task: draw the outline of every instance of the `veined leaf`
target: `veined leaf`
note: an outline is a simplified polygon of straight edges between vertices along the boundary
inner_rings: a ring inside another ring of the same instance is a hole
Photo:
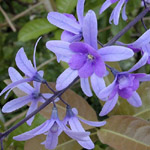
[[[74,1],[68,0],[56,0],[56,6],[59,12],[66,13],[71,13],[75,7],[77,3],[77,0],[72,0]]]
[[[98,136],[101,142],[102,142],[105,144],[107,144],[112,147],[116,150],[149,150],[150,148],[150,123],[147,121],[135,117],[127,116],[113,116],[108,119],[107,120],[107,124],[98,131]]]
[[[56,29],[58,27],[56,27],[49,23],[47,19],[46,18],[42,18],[40,19],[36,19],[29,22],[24,25],[19,32],[18,36],[18,40],[21,41],[25,42],[31,40],[31,39],[35,39],[42,35],[52,31]]]

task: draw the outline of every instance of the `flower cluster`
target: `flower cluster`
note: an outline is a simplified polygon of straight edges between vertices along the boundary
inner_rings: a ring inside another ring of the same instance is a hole
[[[35,45],[33,57],[33,65],[26,55],[22,47],[16,54],[16,61],[17,67],[25,74],[25,78],[21,76],[21,75],[15,68],[11,67],[8,70],[12,83],[7,86],[1,91],[0,96],[6,92],[5,98],[7,98],[8,94],[16,87],[25,93],[24,96],[14,99],[4,105],[2,110],[5,114],[16,110],[30,103],[29,109],[26,116],[28,116],[37,109],[39,103],[44,103],[49,100],[54,96],[57,96],[50,102],[53,102],[53,106],[51,118],[32,130],[29,131],[14,137],[15,140],[22,141],[30,139],[41,134],[46,134],[46,140],[42,144],[48,149],[55,149],[58,143],[58,137],[63,131],[70,137],[74,139],[84,148],[89,149],[93,149],[94,145],[90,137],[90,132],[84,130],[80,122],[80,121],[91,126],[100,127],[106,124],[106,121],[96,122],[84,120],[78,117],[78,111],[74,108],[72,109],[70,105],[65,102],[57,93],[67,88],[78,77],[80,81],[81,88],[85,95],[89,97],[93,96],[92,90],[99,99],[105,102],[99,116],[107,115],[116,105],[119,96],[127,100],[129,104],[135,107],[139,107],[142,105],[142,101],[139,95],[136,91],[140,85],[140,81],[150,81],[150,75],[143,73],[132,73],[147,63],[150,64],[150,37],[149,39],[150,29],[145,32],[139,39],[132,43],[127,44],[117,41],[115,45],[98,47],[98,27],[96,15],[94,11],[90,9],[84,16],[84,6],[85,0],[78,0],[77,7],[77,14],[78,20],[71,14],[64,14],[56,12],[50,12],[47,17],[48,21],[52,24],[64,30],[61,35],[61,40],[51,40],[46,43],[46,47],[57,56],[57,62],[63,61],[67,63],[69,67],[57,78],[56,87],[57,92],[50,88],[47,82],[43,77],[44,73],[43,71],[38,71],[36,67],[36,62],[35,58],[36,48],[40,38],[38,40]],[[100,14],[102,13],[110,6],[114,3],[118,2],[110,17],[110,24],[113,19],[115,25],[118,25],[121,8],[123,7],[122,16],[123,20],[127,20],[126,12],[125,11],[128,0],[106,0],[100,10]],[[134,53],[141,51],[142,57],[133,67],[127,71],[121,72],[107,65],[106,62],[113,62],[125,60],[133,57]],[[56,104],[59,99],[66,104],[66,115],[63,120],[60,120],[57,110]],[[106,87],[104,78],[109,74],[107,68],[109,68],[114,77],[114,81]],[[41,93],[40,90],[41,84],[45,84],[54,93]],[[28,125],[31,125],[34,118],[34,114],[27,122]],[[33,82],[33,86],[28,83],[26,82]]]

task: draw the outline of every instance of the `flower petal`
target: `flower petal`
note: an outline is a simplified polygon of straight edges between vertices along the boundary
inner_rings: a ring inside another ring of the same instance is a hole
[[[97,26],[97,19],[95,13],[93,12],[95,11],[89,10],[84,19],[83,28],[83,35],[85,43],[89,44],[91,46],[95,49],[97,50],[97,33],[98,35]]]
[[[78,75],[78,71],[77,70],[73,70],[70,68],[66,69],[57,79],[56,84],[56,88],[57,90],[61,90],[67,87]]]
[[[2,112],[7,113],[14,111],[22,107],[27,104],[31,101],[31,96],[25,96],[21,97],[14,99],[9,102],[8,102],[3,106],[2,111]]]
[[[77,14],[79,22],[82,26],[83,23],[83,18],[84,10],[84,6],[85,0],[78,0],[77,7]]]
[[[15,68],[11,67],[10,66],[8,70],[10,78],[12,81],[13,82],[15,82],[23,79],[23,78],[20,74]],[[32,86],[27,83],[21,83],[23,84],[19,84],[17,87],[21,90],[27,94],[29,94],[33,91],[33,87],[30,87]]]
[[[125,2],[122,12],[122,16],[123,20],[125,20],[126,22],[127,18],[126,11],[126,6],[128,1],[125,1]]]
[[[143,104],[142,103],[141,99],[139,95],[136,91],[134,92],[133,92],[132,96],[126,100],[133,106],[135,107],[139,107]]]
[[[92,93],[88,79],[89,78],[80,78],[81,87],[83,92],[89,97],[91,97],[93,94]]]
[[[95,74],[94,73],[91,77],[91,84],[94,91],[98,98],[99,94],[99,92],[106,87],[105,84],[105,83],[104,79],[99,77]]]
[[[148,55],[149,54],[145,53],[144,54],[140,60],[129,70],[128,71],[128,72],[132,72],[138,69],[146,64],[148,59]]]
[[[71,57],[74,53],[71,51],[69,47],[70,43],[69,42],[61,41],[57,40],[59,41],[53,40],[55,41],[51,40],[53,41],[49,41],[46,43],[46,47],[51,51],[56,54],[66,57],[71,58]]]
[[[132,50],[128,48],[121,46],[106,46],[108,47],[101,48],[98,52],[101,56],[104,61],[118,61],[127,59],[133,56],[134,54]]]
[[[117,102],[118,98],[118,94],[116,94],[113,98],[107,101],[106,102],[103,107],[99,115],[102,116],[104,116],[108,114],[115,106]]]
[[[106,9],[112,5],[111,1],[110,0],[106,0],[103,4],[101,8],[99,13],[102,14]]]
[[[30,60],[29,61],[25,53],[23,48],[22,48],[17,52],[16,56],[15,61],[16,59],[16,63],[19,69],[27,76],[31,77],[35,75],[36,71],[32,64]]]
[[[81,28],[79,24],[77,22],[63,14],[56,12],[50,12],[47,17],[48,21],[52,24],[60,28],[73,33],[75,34],[79,34],[81,30]]]

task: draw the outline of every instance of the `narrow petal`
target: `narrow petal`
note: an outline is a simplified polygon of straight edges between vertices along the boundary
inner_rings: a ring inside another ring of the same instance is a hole
[[[48,120],[39,126],[29,131],[14,137],[12,138],[15,140],[19,141],[23,141],[33,138],[34,136],[42,134],[50,129],[49,125],[48,127],[50,121]],[[40,133],[39,130],[40,130],[42,129],[42,130]],[[46,130],[43,130],[44,129]]]
[[[34,48],[33,59],[34,68],[36,69],[36,57],[35,57],[37,45],[40,40],[42,37],[39,37],[36,43]]]
[[[120,95],[122,98],[127,99],[132,96],[133,90],[131,87],[127,87],[129,88],[125,88],[121,90],[118,90],[119,95]]]
[[[136,91],[134,92],[133,92],[132,96],[128,99],[127,100],[132,106],[136,107],[140,107],[142,104],[142,103],[141,99],[139,95]]]
[[[120,0],[114,10],[114,17],[115,15],[114,20],[114,24],[117,25],[118,25],[119,22],[120,12],[125,0]]]
[[[138,69],[146,64],[148,59],[148,55],[149,54],[145,53],[144,54],[140,60],[129,70],[128,71],[128,72],[132,72]]]
[[[56,54],[60,54],[59,55],[71,58],[71,57],[74,53],[71,51],[69,47],[70,43],[69,42],[61,41],[57,40],[59,41],[54,40],[56,41],[49,41],[46,43],[46,47],[51,51]]]
[[[22,107],[27,104],[31,101],[31,97],[29,96],[24,96],[22,97],[21,97],[14,99],[9,102],[8,102],[3,106],[2,111],[2,112],[7,113],[14,111]]]
[[[12,81],[13,82],[14,82],[24,79],[16,69],[12,67],[9,67],[8,71],[9,73],[10,78]],[[19,84],[17,87],[21,90],[27,94],[28,94],[32,93],[30,92],[33,91],[33,87],[30,87],[32,86],[27,83],[21,83],[23,84]]]
[[[88,79],[89,78],[80,78],[81,87],[83,92],[89,97],[91,97],[93,94],[92,93]]]
[[[91,10],[89,10],[84,19],[83,28],[83,35],[85,43],[87,43],[95,49],[97,50],[97,33],[98,35],[97,26],[97,19],[95,13]]]
[[[8,90],[11,89],[9,92],[14,88],[18,86],[20,84],[26,82],[30,82],[32,80],[29,78],[25,79],[23,79],[12,83],[7,86],[1,91],[0,96]]]
[[[117,102],[118,98],[118,94],[116,94],[113,98],[107,101],[106,102],[103,107],[99,115],[102,116],[104,116],[108,114],[115,106]]]
[[[81,28],[79,24],[77,22],[63,14],[56,12],[50,12],[47,17],[48,21],[52,24],[60,28],[73,33],[75,34],[79,34],[81,30]]]
[[[117,76],[116,76],[114,80],[110,85],[103,89],[99,92],[98,97],[103,100],[105,99],[111,94],[115,87],[116,86]]]
[[[112,4],[110,0],[106,0],[103,4],[101,8],[99,13],[102,14],[107,8],[111,6],[111,4]]]
[[[125,20],[127,20],[126,9],[127,1],[126,1],[123,8],[122,12],[122,16],[123,20],[127,21]]]
[[[77,7],[77,14],[79,22],[82,26],[83,23],[83,18],[84,10],[84,6],[85,0],[78,0]]]
[[[38,101],[34,100],[32,100],[31,104],[27,112],[26,116],[30,115],[30,114],[38,108]],[[35,116],[31,117],[28,121],[27,119],[27,123],[30,127],[33,121]]]
[[[61,90],[67,87],[78,75],[78,71],[77,70],[73,70],[70,68],[66,69],[57,79],[56,84],[56,88],[57,90]]]
[[[36,71],[32,64],[30,60],[29,61],[25,53],[23,48],[22,48],[17,52],[16,56],[15,61],[16,59],[16,63],[19,69],[27,76],[32,77],[36,72]]]
[[[93,74],[94,72],[94,66],[89,59],[79,70],[78,72],[80,77],[83,78],[87,78]]]
[[[134,55],[133,51],[131,49],[121,46],[106,46],[108,47],[101,48],[98,52],[101,56],[104,61],[117,61],[124,60],[130,58]]]
[[[97,96],[98,97],[101,90],[105,88],[106,86],[105,87],[105,83],[104,79],[99,77],[95,74],[94,73],[91,77],[91,84],[94,91]]]
[[[106,121],[100,121],[102,122],[98,121],[100,122],[92,121],[85,120],[81,118],[79,118],[79,120],[86,124],[90,125],[88,126],[100,127],[105,125],[106,123]]]

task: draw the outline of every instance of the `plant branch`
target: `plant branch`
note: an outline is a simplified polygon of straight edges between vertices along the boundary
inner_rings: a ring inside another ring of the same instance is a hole
[[[150,11],[150,7],[148,7],[140,13],[137,17],[134,17],[136,18],[132,21],[124,28],[115,36],[106,44],[103,46],[108,46],[112,45],[122,36],[133,26],[140,20]]]

